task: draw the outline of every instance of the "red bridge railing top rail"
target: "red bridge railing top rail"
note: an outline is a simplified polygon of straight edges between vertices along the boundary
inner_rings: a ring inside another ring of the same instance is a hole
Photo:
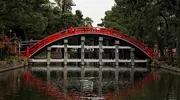
[[[41,40],[35,44],[29,47],[27,47],[26,53],[26,57],[28,58],[32,56],[35,53],[41,49],[49,44],[54,42],[60,39],[75,35],[92,34],[106,35],[109,36],[117,38],[125,41],[135,46],[141,50],[147,55],[151,58],[152,58],[152,50],[147,47],[144,43],[138,41],[134,38],[131,37],[124,33],[111,29],[95,27],[81,27],[75,28],[71,27],[67,30],[63,30],[54,34],[51,35]]]

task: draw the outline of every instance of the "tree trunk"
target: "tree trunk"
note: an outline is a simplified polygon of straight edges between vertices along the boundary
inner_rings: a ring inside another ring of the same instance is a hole
[[[24,32],[24,38],[27,42],[28,40],[28,35],[25,29]]]
[[[160,42],[162,41],[158,41],[158,44],[160,52],[160,56],[164,56],[164,47],[162,43]]]
[[[62,5],[62,13],[65,13],[66,11],[66,0],[63,0]]]

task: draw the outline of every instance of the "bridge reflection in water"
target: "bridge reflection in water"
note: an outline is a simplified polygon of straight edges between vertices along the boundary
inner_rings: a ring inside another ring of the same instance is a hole
[[[113,91],[118,91],[122,85],[127,84],[132,85],[136,79],[133,77],[137,74],[134,73],[148,73],[148,59],[152,59],[152,56],[145,45],[132,38],[131,38],[126,35],[122,33],[117,32],[111,29],[95,28],[71,28],[65,32],[59,32],[49,36],[43,39],[35,44],[31,46],[26,48],[26,57],[29,58],[29,63],[33,65],[29,67],[32,72],[36,72],[40,75],[40,71],[44,71],[46,73],[47,77],[46,76],[47,83],[51,83],[52,77],[55,72],[57,79],[62,80],[60,83],[56,83],[61,87],[63,86],[63,95],[68,95],[68,88],[71,87],[70,83],[79,84],[80,90],[76,91],[83,91],[83,89],[90,91],[97,95],[100,99],[104,98],[104,91],[105,83],[109,83],[109,77],[112,82],[110,86]],[[39,80],[28,73],[24,75],[27,79],[27,83],[31,84],[33,80],[29,81],[28,80],[35,78],[35,84],[37,82],[44,83]],[[61,96],[56,90],[52,89],[50,93],[54,91],[56,93],[52,95],[59,99]],[[72,76],[77,77],[74,81],[70,81]],[[83,94],[85,92],[79,92],[81,96],[87,96]],[[89,77],[96,77],[92,79],[86,79]],[[73,86],[77,89],[78,86]],[[125,78],[127,80],[121,80]],[[93,92],[94,90],[97,92]],[[57,82],[52,82],[53,83]]]
[[[63,69],[62,71],[57,71],[53,70],[53,71],[48,70],[44,72],[45,71],[38,71],[37,69],[32,71],[34,75],[45,76],[48,78],[43,80],[47,80],[47,84],[50,83],[48,86],[50,87],[48,91],[51,92],[49,95],[55,97],[59,99],[60,98],[82,98],[76,100],[90,100],[90,98],[94,98],[96,100],[110,100],[113,98],[111,94],[113,92],[119,92],[119,91],[134,85],[134,79],[132,82],[131,78],[132,76],[130,75],[128,70],[118,72],[118,80],[116,80],[114,71],[104,71],[102,74],[102,76],[99,76],[99,72],[94,70],[95,71],[92,70],[86,71],[85,75],[82,79],[81,75],[81,71],[78,72],[77,70],[73,71],[72,70],[68,72],[66,77],[62,76],[64,75]],[[147,72],[144,72],[144,74],[142,72],[135,72],[135,75],[141,76],[139,78],[145,78],[144,79],[144,80],[139,83],[138,82],[139,86],[152,82],[152,73],[150,74],[146,77],[143,76],[147,74]],[[43,82],[37,81],[41,79],[39,79],[33,76],[29,75],[32,80],[29,82],[32,84],[37,84],[34,86],[40,86],[35,88],[41,88],[41,85]],[[135,79],[135,81],[139,80],[140,79]],[[35,82],[35,83],[31,83],[31,82]],[[36,83],[38,82],[40,82],[41,83]],[[56,87],[56,89],[53,88]],[[141,87],[140,87],[138,88],[143,88]],[[133,76],[134,78],[134,73]],[[72,97],[69,96],[71,95]]]
[[[98,74],[89,72],[85,75],[86,79],[82,80],[81,81],[80,74],[81,73],[70,72],[69,71],[67,80],[68,78],[67,90],[67,94],[64,94],[65,87],[63,86],[64,82],[63,77],[63,73],[58,71],[52,71],[50,80],[47,83],[46,78],[46,76],[47,72],[33,72],[29,73],[30,77],[29,76],[29,81],[27,81],[27,76],[22,74],[28,70],[21,69],[17,69],[19,70],[16,70],[0,74],[0,99],[3,100],[59,100],[69,100],[67,99],[57,99],[54,97],[56,92],[62,95],[59,95],[59,97],[64,96],[71,98],[75,97],[78,98],[81,96],[79,95],[86,97],[94,96],[99,96],[98,91]],[[102,84],[102,97],[106,100],[180,100],[180,84],[180,76],[178,73],[174,73],[162,70],[157,70],[159,71],[153,72],[153,71],[148,74],[146,73],[139,73],[135,72],[135,80],[133,85],[129,85],[127,84],[131,84],[128,77],[126,72],[120,74],[122,78],[119,79],[119,90],[116,91],[115,85],[114,74],[111,72],[107,72],[103,73]],[[92,76],[96,77],[94,78],[90,77]],[[36,83],[42,83],[41,85]],[[83,100],[83,99],[76,99],[79,100]],[[84,100],[88,100],[89,99],[85,99]],[[88,84],[87,82],[88,79]],[[28,84],[26,83],[29,82]],[[56,90],[54,91],[51,90]],[[73,99],[68,99],[71,100]],[[92,84],[93,81],[93,85]],[[93,86],[93,90],[92,89]]]

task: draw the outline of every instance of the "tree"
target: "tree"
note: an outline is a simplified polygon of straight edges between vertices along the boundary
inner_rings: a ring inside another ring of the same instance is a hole
[[[75,15],[74,15],[71,13],[64,13],[63,15],[62,13],[61,19],[62,23],[61,23],[63,27],[64,25],[66,29],[68,29],[72,26],[75,27],[80,26],[77,24],[79,24],[76,19]]]
[[[5,31],[5,33],[9,32],[9,30],[13,30],[12,31],[17,33],[17,36],[21,36],[22,40],[28,40],[29,38],[38,39],[42,39],[42,38],[59,31],[63,29],[67,29],[71,26],[78,27],[84,25],[83,16],[80,10],[76,10],[76,14],[72,14],[71,10],[70,12],[71,5],[69,5],[73,3],[72,0],[65,0],[66,4],[64,4],[65,6],[66,11],[62,12],[60,5],[52,5],[52,3],[47,0],[1,0],[0,3],[0,31]],[[56,2],[62,2],[62,0],[56,0]]]
[[[90,17],[86,17],[84,20],[85,24],[85,26],[92,26],[93,21]]]
[[[72,0],[54,0],[61,9],[62,9],[62,13],[69,11],[71,11],[72,8],[70,7],[75,5]]]
[[[179,18],[180,2],[177,0],[115,0],[116,4],[111,10],[106,12],[106,15],[102,23],[105,27],[111,27],[124,32],[132,36],[135,36],[138,40],[143,41],[149,45],[151,47],[153,47],[154,42],[158,42],[161,53],[162,54],[165,47],[169,48],[170,50],[175,47],[176,41],[174,41],[179,35],[178,28],[179,30]]]
[[[78,26],[83,26],[84,25],[84,21],[82,12],[80,10],[76,10],[76,14],[75,15],[76,19],[79,24]]]
[[[2,30],[8,30],[12,29],[16,30],[17,27],[22,30],[24,31],[26,38],[26,40],[29,34],[26,34],[27,32],[29,33],[40,32],[44,31],[47,25],[47,18],[43,16],[40,12],[34,10],[37,10],[37,8],[45,2],[47,1],[45,0],[38,0],[40,1],[33,0],[29,1],[25,0],[12,0],[14,1],[8,0],[3,0],[1,1],[5,6],[4,10],[0,12],[0,15],[1,25],[0,25]],[[21,33],[18,35],[23,35],[23,33]],[[37,6],[38,4],[39,6]]]

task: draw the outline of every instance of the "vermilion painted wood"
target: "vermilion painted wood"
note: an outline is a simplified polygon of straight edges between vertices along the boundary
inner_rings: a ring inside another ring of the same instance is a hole
[[[61,31],[51,35],[43,39],[32,46],[28,47],[26,51],[26,57],[29,58],[35,54],[35,53],[43,48],[49,44],[50,44],[61,39],[72,36],[79,35],[92,34],[103,35],[113,37],[127,42],[133,45],[142,51],[148,56],[152,59],[152,49],[148,49],[144,44],[131,37],[130,37],[127,35],[121,32],[116,31],[116,30],[104,28],[92,27],[86,27],[72,28],[71,26],[69,30],[67,30]]]

